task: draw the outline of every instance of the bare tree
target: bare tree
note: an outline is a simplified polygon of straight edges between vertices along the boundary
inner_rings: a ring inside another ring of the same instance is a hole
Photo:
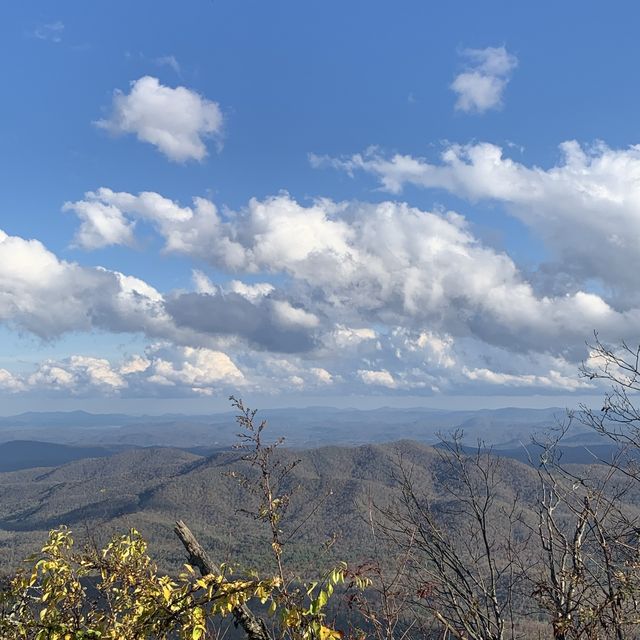
[[[584,405],[543,442],[538,473],[540,484],[538,537],[541,548],[541,571],[534,594],[551,619],[554,636],[557,640],[585,638],[635,638],[640,620],[638,606],[640,587],[638,576],[640,553],[640,523],[638,510],[633,506],[640,484],[637,463],[640,446],[640,412],[633,401],[640,388],[640,347],[633,349],[623,342],[617,349],[604,345],[595,334],[595,344],[590,345],[590,357],[581,367],[581,374],[591,380],[607,381],[611,384],[599,411]],[[616,446],[605,460],[593,455],[593,465],[570,465],[563,463],[561,446],[572,422],[577,420]]]
[[[479,445],[470,455],[461,444],[462,433],[454,433],[451,440],[443,441],[437,451],[447,481],[445,487],[449,498],[435,502],[417,490],[412,465],[402,458],[397,466],[402,498],[393,507],[383,510],[383,533],[400,549],[410,556],[411,566],[409,587],[414,595],[412,606],[418,615],[431,614],[444,637],[474,640],[497,640],[520,637],[517,628],[516,605],[524,578],[522,559],[531,533],[522,524],[517,495],[506,500],[500,499],[500,469],[503,461]]]
[[[581,405],[579,416],[580,421],[605,437],[621,445],[627,453],[638,453],[640,449],[640,402],[634,402],[634,398],[640,393],[640,344],[635,349],[623,341],[618,347],[612,347],[601,342],[596,333],[595,338],[594,343],[589,345],[591,357],[581,365],[581,374],[587,379],[608,382],[611,388],[606,392],[601,410],[597,411],[585,405]],[[627,466],[622,471],[633,471],[637,478],[637,470],[634,458],[625,460]]]
[[[635,577],[635,563],[629,561],[637,552],[629,543],[634,526],[626,508],[625,497],[630,488],[630,480],[618,472],[616,457],[611,464],[575,467],[561,464],[560,437],[545,446],[538,471],[540,490],[537,506],[539,516],[538,535],[541,553],[534,594],[541,606],[550,616],[554,638],[560,640],[601,637],[622,639],[628,636],[629,626],[634,624],[634,606],[627,596]]]
[[[410,573],[414,539],[409,538],[401,551],[395,544],[391,544],[388,536],[380,535],[378,517],[379,511],[373,499],[369,494],[366,516],[366,524],[369,530],[373,559],[356,567],[354,574],[367,577],[368,581],[367,590],[348,590],[347,595],[348,608],[357,612],[364,622],[367,628],[361,635],[379,640],[408,640],[421,626],[417,618],[412,613],[413,592],[408,586]],[[383,558],[394,557],[394,563],[384,562]],[[352,630],[361,628],[357,623],[352,625]]]

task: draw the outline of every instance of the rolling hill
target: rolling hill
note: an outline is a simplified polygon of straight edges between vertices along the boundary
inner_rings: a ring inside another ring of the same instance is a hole
[[[4,567],[15,567],[19,559],[39,548],[48,529],[65,524],[82,533],[88,531],[104,540],[110,533],[126,531],[130,526],[138,529],[150,540],[154,554],[168,567],[177,568],[184,558],[171,530],[176,519],[187,521],[217,559],[234,558],[253,563],[267,562],[266,544],[257,522],[237,511],[240,507],[251,510],[251,498],[229,474],[233,471],[250,472],[237,451],[217,451],[207,456],[170,448],[129,449],[109,456],[78,460],[56,467],[27,469],[0,473],[0,561]],[[333,559],[363,560],[373,549],[365,514],[372,501],[383,506],[400,494],[396,480],[398,455],[413,467],[413,479],[420,491],[435,501],[448,499],[449,471],[436,450],[422,443],[404,442],[346,447],[329,446],[303,451],[280,449],[283,462],[300,459],[288,483],[293,495],[285,526],[291,530],[305,523],[287,549],[299,566],[315,566],[324,552],[323,543],[336,536],[328,556]],[[537,487],[536,470],[521,462],[504,457],[500,469],[499,500],[508,505],[518,493],[523,509],[533,508]]]

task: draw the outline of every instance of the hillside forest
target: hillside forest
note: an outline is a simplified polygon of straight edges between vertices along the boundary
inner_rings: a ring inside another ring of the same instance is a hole
[[[456,429],[443,432],[435,446],[410,440],[296,449],[277,436],[277,424],[269,424],[237,397],[230,400],[236,416],[236,445],[198,452],[170,447],[141,447],[81,458],[50,466],[9,469],[0,473],[2,584],[0,638],[28,640],[222,638],[329,640],[338,638],[500,640],[521,638],[596,639],[640,637],[640,468],[640,411],[634,401],[640,388],[640,349],[594,344],[596,367],[582,369],[583,375],[610,385],[600,411],[584,406],[536,433],[517,455],[503,455]],[[577,424],[594,438],[588,460],[566,457],[565,441]]]

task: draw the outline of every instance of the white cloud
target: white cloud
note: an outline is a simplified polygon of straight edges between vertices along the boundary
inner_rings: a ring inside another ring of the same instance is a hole
[[[21,391],[24,389],[24,385],[20,379],[6,369],[0,368],[0,390],[7,391],[13,393]]]
[[[29,377],[28,381],[31,387],[38,386],[53,390],[66,389],[70,391],[74,391],[74,375],[65,369],[50,362],[46,362],[41,365],[37,371]]]
[[[319,326],[319,319],[313,314],[300,308],[293,307],[289,302],[282,300],[275,300],[271,302],[277,321],[284,326],[295,327],[300,327],[308,329],[313,329]]]
[[[420,332],[417,338],[412,338],[409,334],[405,338],[405,344],[408,349],[412,351],[424,353],[427,360],[445,368],[451,368],[455,366],[456,362],[455,358],[452,354],[454,343],[453,338],[449,335],[439,335],[429,330]],[[395,330],[405,335],[407,332],[401,330]]]
[[[140,373],[148,370],[152,362],[145,357],[140,355],[135,355],[119,367],[119,373],[124,376],[137,373]]]
[[[244,375],[227,354],[221,352],[203,348],[185,347],[175,352],[175,357],[168,359],[166,355],[160,354],[154,357],[149,368],[152,373],[148,380],[156,383],[174,386],[179,385],[189,387],[192,391],[205,392],[231,384],[235,386],[242,386],[244,382]]]
[[[106,301],[117,292],[117,281],[107,272],[84,268],[76,264],[61,261],[38,241],[8,235],[0,231],[0,320],[44,338],[50,338],[71,330],[89,330],[92,326],[92,312],[103,306]]]
[[[189,207],[182,207],[173,201],[153,192],[142,192],[137,196],[124,192],[116,192],[105,188],[101,188],[94,192],[87,192],[84,197],[88,203],[101,203],[107,206],[112,206],[124,213],[161,225],[166,224],[176,224],[182,222],[191,222],[197,213]]]
[[[101,188],[96,191],[85,193],[83,200],[65,205],[66,209],[76,212],[81,219],[85,234],[90,234],[93,243],[99,246],[118,244],[130,244],[130,239],[124,235],[118,237],[114,234],[104,234],[102,228],[92,223],[94,218],[86,216],[83,212],[95,209],[114,209],[125,222],[125,225],[132,229],[136,220],[143,220],[155,226],[166,241],[166,250],[190,254],[196,256],[205,246],[210,253],[217,248],[226,261],[238,266],[245,261],[244,252],[241,246],[231,240],[214,204],[202,198],[194,198],[192,207],[183,207],[173,201],[154,192],[145,192],[135,195],[124,192],[115,192],[107,188]]]
[[[91,384],[97,386],[104,386],[109,388],[116,389],[126,386],[125,380],[119,373],[112,369],[110,363],[107,359],[76,355],[69,358],[69,363],[72,370],[83,373],[88,379]]]
[[[207,278],[204,286],[213,292],[164,294],[135,276],[61,261],[37,241],[0,234],[0,321],[49,339],[70,331],[97,331],[140,333],[174,343],[116,363],[94,356],[73,356],[63,361],[45,361],[30,375],[21,376],[6,370],[0,373],[0,385],[7,392],[127,395],[208,394],[241,387],[268,393],[310,388],[322,393],[350,393],[359,386],[375,385],[399,392],[435,393],[451,389],[534,388],[549,391],[578,389],[575,361],[585,356],[584,340],[596,326],[608,335],[634,335],[640,320],[639,309],[618,310],[596,294],[584,291],[552,297],[538,295],[508,256],[481,245],[459,215],[427,212],[396,203],[337,205],[326,201],[307,208],[285,198],[283,209],[296,218],[298,232],[304,229],[306,211],[311,210],[310,226],[322,238],[311,250],[278,253],[258,251],[262,239],[252,218],[257,207],[248,209],[223,228],[243,250],[243,264],[287,276],[285,290],[266,282],[248,284],[238,281],[219,286]],[[213,264],[224,260],[224,253],[213,252]],[[162,218],[181,225],[180,214]],[[270,199],[267,206],[278,207],[280,199]],[[206,245],[196,249],[205,255]]]
[[[344,322],[351,315],[387,324],[395,319],[413,326],[426,322],[436,327],[450,326],[455,333],[471,332],[486,341],[507,343],[519,348],[556,349],[567,343],[581,342],[597,327],[630,328],[639,314],[634,311],[619,313],[596,294],[581,290],[557,296],[539,296],[508,256],[482,245],[470,232],[464,219],[459,215],[427,212],[396,203],[341,205],[325,201],[303,208],[285,195],[259,203],[254,202],[227,232],[242,247],[244,268],[285,273],[323,295],[317,305],[336,322]],[[212,261],[228,268],[224,253],[215,247],[211,255]],[[271,221],[279,226],[275,238],[271,235]],[[309,238],[307,246],[296,241],[300,237]]]
[[[216,269],[239,273],[248,279],[217,282],[198,270],[193,275],[196,292],[162,292],[133,276],[61,261],[38,242],[0,234],[0,320],[49,338],[71,331],[141,332],[151,340],[170,341],[173,345],[115,365],[99,359],[44,363],[31,379],[9,374],[30,388],[55,388],[77,394],[91,388],[109,394],[209,394],[236,385],[268,393],[307,388],[319,393],[348,393],[374,385],[400,392],[436,393],[451,389],[534,388],[548,391],[576,389],[575,363],[586,356],[584,341],[597,328],[605,335],[632,337],[640,323],[640,306],[621,307],[598,290],[574,288],[549,294],[540,291],[507,255],[481,243],[463,216],[453,212],[425,211],[397,202],[366,203],[323,200],[304,205],[285,194],[250,202],[242,211],[221,213],[211,201],[197,198],[188,208],[152,192],[135,195],[99,189],[80,202],[115,207],[128,226],[144,219],[166,240],[166,250],[205,260]],[[476,168],[471,161],[462,161],[459,175],[450,161],[428,167],[424,175],[482,191],[491,189],[491,172],[470,178]],[[384,171],[385,158],[370,156],[359,159],[361,168]],[[412,160],[417,168],[410,178],[422,181],[423,160]],[[281,366],[269,357],[281,353]],[[394,173],[401,187],[406,181]],[[536,175],[548,172],[526,169]]]
[[[257,283],[249,284],[236,280],[232,280],[226,287],[227,290],[238,294],[252,301],[256,301],[271,294],[275,291],[275,287],[269,283]]]
[[[359,370],[358,375],[366,385],[371,385],[382,386],[390,388],[395,388],[397,385],[393,377],[388,371],[384,370],[375,371],[373,370]]]
[[[577,286],[570,290],[540,295],[509,256],[484,245],[473,236],[464,217],[453,212],[428,212],[399,203],[337,203],[324,199],[305,207],[285,194],[259,201],[252,199],[244,210],[221,217],[213,202],[196,198],[193,208],[181,207],[157,194],[134,195],[102,189],[87,197],[118,208],[134,222],[137,215],[152,223],[165,239],[167,250],[203,258],[219,269],[244,272],[264,272],[288,275],[302,305],[292,305],[290,301],[274,301],[270,307],[279,326],[320,327],[322,316],[335,325],[402,324],[410,328],[429,327],[439,332],[445,326],[452,335],[472,334],[488,343],[508,345],[515,349],[541,350],[583,349],[583,341],[595,328],[626,336],[640,317],[640,308],[619,309],[602,295]],[[353,157],[349,163],[375,173],[398,188],[407,181],[459,188],[466,185],[477,193],[501,189],[507,193],[528,193],[529,184],[519,185],[510,160],[501,168],[499,153],[492,164],[478,170],[474,162],[464,163],[459,149],[448,150],[444,166],[429,165],[420,160],[397,158],[387,161],[378,156]],[[194,300],[193,317],[203,317],[205,301],[213,314],[212,301]],[[513,179],[503,186],[499,178],[492,179],[492,170]],[[186,306],[174,305],[172,313],[186,318]],[[576,238],[563,226],[561,243]],[[474,146],[467,152],[484,160],[487,156]],[[199,277],[200,287],[208,285]]]
[[[332,252],[344,255],[348,250],[348,241],[351,231],[348,224],[337,217],[343,207],[326,199],[308,207],[302,206],[285,194],[261,200],[252,199],[245,210],[231,220],[223,221],[215,204],[203,198],[193,198],[193,207],[183,207],[157,193],[143,192],[137,195],[101,188],[85,194],[85,199],[73,204],[72,209],[82,211],[97,204],[103,207],[115,207],[130,223],[139,218],[151,223],[165,239],[167,251],[183,253],[200,258],[232,270],[255,272],[267,265],[270,270],[280,270],[293,263],[304,263],[315,255]],[[99,236],[99,229],[93,229],[94,234]],[[102,244],[110,244],[106,237]]]
[[[594,386],[586,382],[575,377],[567,377],[563,375],[558,371],[552,370],[546,375],[518,374],[514,374],[495,372],[486,368],[473,369],[473,370],[464,367],[461,372],[472,381],[484,382],[493,385],[504,387],[515,387],[544,388],[557,390],[574,391],[581,389],[589,389]]]
[[[276,287],[269,283],[254,283],[250,284],[237,280],[233,280],[221,287],[213,283],[206,274],[196,269],[192,271],[192,278],[196,292],[204,294],[215,295],[219,292],[228,293],[235,293],[252,302],[256,302],[274,292]],[[287,304],[283,301],[282,304]]]
[[[513,70],[517,67],[518,61],[515,56],[507,52],[504,46],[495,48],[491,47],[483,49],[466,49],[462,51],[462,55],[466,62],[466,69],[456,77],[451,84],[451,88],[458,96],[456,101],[455,108],[460,111],[482,113],[502,106],[502,97]]]
[[[550,251],[554,262],[551,269],[576,280],[576,289],[594,279],[599,279],[605,287],[603,294],[622,308],[640,303],[636,274],[640,271],[640,253],[636,250],[640,243],[640,145],[622,149],[612,149],[601,143],[586,149],[573,140],[560,145],[562,161],[547,169],[523,164],[505,156],[501,147],[487,143],[447,146],[438,163],[400,154],[387,158],[376,152],[329,162],[352,172],[360,168],[377,176],[385,190],[398,193],[408,184],[429,188],[440,188],[471,201],[488,200],[503,203],[508,213],[516,217],[535,232]]]
[[[199,270],[195,269],[192,272],[192,279],[196,292],[204,294],[214,295],[217,293],[218,289],[211,281],[205,273]]]
[[[303,388],[305,384],[305,380],[302,377],[298,376],[293,376],[288,379],[289,384],[290,384],[294,387],[299,388]]]
[[[197,393],[209,394],[227,388],[233,390],[245,384],[245,377],[228,355],[219,351],[203,348],[179,347],[160,344],[149,347],[144,355],[137,354],[120,364],[112,363],[108,359],[81,355],[73,355],[62,360],[47,360],[39,364],[33,373],[20,377],[0,368],[0,388],[12,392],[20,391],[29,392],[59,393],[75,396],[100,394],[105,395],[129,395],[148,396],[160,393],[178,395]]]
[[[361,342],[375,340],[377,336],[376,332],[369,328],[352,328],[338,325],[331,333],[331,338],[337,348],[342,349],[350,346],[359,345]]]
[[[232,343],[230,354],[217,349],[178,347],[166,342],[151,345],[145,351],[116,362],[101,358],[77,355],[58,361],[48,360],[38,365],[32,374],[20,376],[7,371],[0,374],[0,388],[7,393],[39,393],[78,396],[94,395],[131,397],[209,395],[233,392],[288,393],[293,388],[321,394],[341,394],[381,387],[390,392],[432,394],[444,391],[483,393],[494,393],[496,388],[533,390],[548,393],[595,389],[592,383],[579,378],[576,366],[563,359],[546,355],[515,354],[506,349],[493,347],[471,338],[454,341],[446,336],[430,335],[429,344],[446,343],[449,356],[455,359],[456,367],[434,359],[430,348],[420,348],[422,334],[395,327],[387,334],[360,344],[369,346],[364,350],[344,349],[328,354],[320,352],[302,357],[292,353],[275,357],[266,352],[240,348]]]
[[[317,367],[311,367],[310,372],[320,383],[325,384],[332,384],[333,380],[333,377],[330,372],[323,368]]]
[[[161,84],[158,79],[150,76],[145,76],[131,83],[131,90],[127,95],[118,90],[114,93],[111,115],[106,119],[102,119],[96,122],[97,126],[117,135],[130,133],[135,134],[140,141],[152,144],[172,161],[203,160],[207,154],[205,139],[213,137],[220,139],[224,120],[218,104],[185,87],[172,88]]]
[[[293,384],[298,390],[307,389],[320,389],[330,387],[335,381],[334,376],[328,371],[321,367],[309,367],[308,362],[295,356],[287,356],[278,358],[268,357],[262,360],[254,361],[253,370],[258,373],[253,383],[263,389],[268,389],[272,391],[287,391]]]
[[[74,355],[62,361],[55,361],[49,360],[40,364],[37,370],[26,379],[26,384],[31,388],[37,388],[47,391],[65,391],[71,394],[79,394],[97,390],[107,394],[121,390],[126,387],[127,383],[121,374],[111,367],[110,363],[107,359],[78,355]]]
[[[127,220],[119,209],[112,205],[106,205],[97,201],[66,202],[63,207],[63,211],[72,211],[81,219],[81,226],[76,233],[74,241],[77,246],[91,250],[111,245],[133,245],[134,222]]]
[[[166,302],[162,294],[140,279],[99,267],[85,267],[61,260],[36,240],[26,240],[0,231],[0,322],[20,331],[27,331],[41,338],[49,340],[70,332],[86,332],[101,330],[119,333],[143,333],[152,338],[169,339],[179,344],[205,346],[214,346],[215,336],[199,333],[191,328],[178,326],[165,308]]]

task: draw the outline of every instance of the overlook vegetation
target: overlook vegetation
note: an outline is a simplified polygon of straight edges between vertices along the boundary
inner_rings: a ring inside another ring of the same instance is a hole
[[[640,485],[636,459],[640,446],[640,416],[632,401],[637,390],[637,353],[626,348],[614,352],[597,343],[601,366],[584,374],[605,379],[613,385],[600,412],[584,409],[563,424],[552,425],[521,460],[498,455],[481,445],[469,447],[456,432],[447,434],[438,447],[409,441],[301,450],[282,447],[280,441],[265,437],[265,425],[241,401],[233,399],[241,438],[238,447],[205,455],[171,448],[137,448],[48,468],[32,468],[0,473],[1,557],[6,576],[2,600],[2,638],[201,638],[243,635],[253,639],[369,637],[392,639],[428,638],[503,639],[541,637],[559,640],[639,637]],[[610,446],[589,464],[563,460],[562,444],[572,420],[578,420]],[[26,564],[21,559],[41,548]]]

